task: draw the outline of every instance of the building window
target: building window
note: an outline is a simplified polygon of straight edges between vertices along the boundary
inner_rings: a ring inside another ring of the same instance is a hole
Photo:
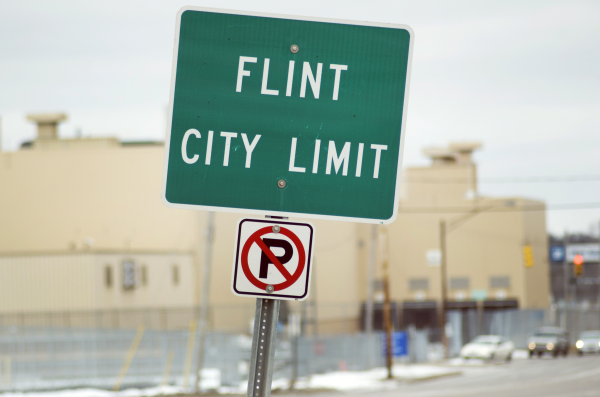
[[[148,282],[148,275],[147,266],[142,264],[140,272],[141,282],[143,286],[146,286]]]
[[[135,288],[138,284],[136,264],[133,260],[127,260],[123,262],[123,288],[127,290]]]
[[[454,278],[450,278],[450,289],[458,290],[461,289],[469,289],[470,287],[469,278],[465,277],[452,277]]]
[[[112,268],[110,265],[106,265],[104,275],[105,280],[105,284],[107,288],[111,288],[113,284],[113,275]]]
[[[177,265],[174,265],[172,268],[172,276],[174,286],[179,284],[179,269]]]
[[[420,278],[416,279],[410,279],[409,282],[409,289],[414,291],[415,290],[428,290],[429,286],[429,280],[426,278]]]
[[[506,276],[494,276],[490,277],[490,288],[506,288],[504,289],[510,288],[510,277]]]

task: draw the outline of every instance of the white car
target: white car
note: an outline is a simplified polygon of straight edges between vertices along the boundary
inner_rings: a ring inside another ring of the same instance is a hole
[[[483,335],[476,338],[471,342],[465,345],[461,350],[461,357],[464,359],[482,359],[486,360],[503,359],[507,361],[511,360],[513,352],[515,348],[513,343],[504,337],[495,335]]]
[[[579,355],[591,353],[600,353],[600,331],[587,331],[581,333],[576,344],[577,351]]]

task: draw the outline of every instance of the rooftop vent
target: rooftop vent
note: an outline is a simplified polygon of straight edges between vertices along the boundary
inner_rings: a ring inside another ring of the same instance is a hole
[[[27,115],[27,119],[36,123],[38,128],[37,135],[37,140],[54,140],[58,139],[57,124],[67,119],[67,115],[60,113],[48,113],[46,114],[31,114]]]

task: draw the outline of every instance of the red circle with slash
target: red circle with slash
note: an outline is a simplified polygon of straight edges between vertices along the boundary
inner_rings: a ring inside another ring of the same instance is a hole
[[[267,256],[287,281],[277,284],[272,284],[275,292],[288,288],[298,280],[305,267],[305,251],[301,241],[295,234],[288,229],[281,227],[279,233],[289,238],[296,247],[299,258],[299,262],[296,270],[294,274],[290,274],[273,253],[264,243],[260,237],[266,234],[273,233],[272,226],[268,226],[258,230],[251,235],[244,245],[241,254],[241,266],[244,273],[248,280],[255,286],[263,290],[269,285],[257,279],[250,270],[248,262],[249,250],[255,242],[259,247]]]

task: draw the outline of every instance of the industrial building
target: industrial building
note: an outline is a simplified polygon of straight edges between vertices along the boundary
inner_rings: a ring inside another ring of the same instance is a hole
[[[0,322],[27,324],[79,324],[83,326],[125,327],[141,322],[153,327],[183,327],[197,316],[202,286],[207,220],[206,212],[165,208],[160,198],[164,148],[161,142],[121,142],[114,138],[90,138],[60,139],[56,125],[67,117],[63,114],[29,115],[38,126],[38,137],[15,152],[0,152]],[[440,220],[445,220],[447,285],[446,308],[450,310],[495,310],[513,308],[547,308],[550,303],[549,276],[544,202],[515,197],[493,198],[479,196],[477,188],[477,168],[470,155],[479,145],[462,143],[439,149],[428,149],[424,152],[431,160],[431,166],[404,169],[398,219],[388,226],[312,220],[316,230],[313,276],[309,300],[302,303],[291,302],[285,309],[303,313],[305,332],[351,332],[363,328],[367,297],[372,290],[376,321],[383,296],[381,285],[383,260],[389,262],[390,288],[396,326],[438,327],[436,313],[442,301]],[[235,229],[239,214],[216,213],[210,291],[210,328],[217,330],[247,330],[254,313],[254,299],[235,297],[230,291]],[[529,259],[524,261],[523,252],[528,252]]]

